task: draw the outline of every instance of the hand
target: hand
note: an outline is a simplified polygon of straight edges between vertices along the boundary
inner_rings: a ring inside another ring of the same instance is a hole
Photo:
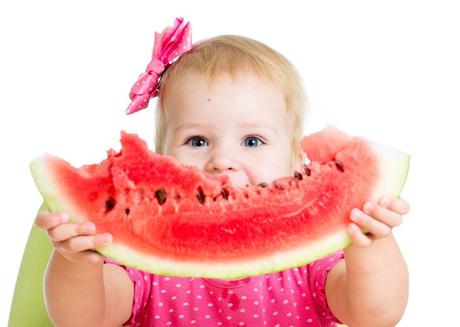
[[[41,212],[37,214],[35,222],[38,227],[46,232],[47,236],[51,240],[56,251],[69,260],[78,263],[102,263],[105,257],[94,251],[95,248],[110,244],[112,240],[112,236],[108,233],[100,234],[96,234],[96,229],[94,224],[90,222],[86,222],[78,224],[72,223],[67,223],[68,219],[68,215],[64,213]]]
[[[409,204],[404,200],[400,198],[390,198],[384,197],[377,203],[370,201],[365,203],[362,211],[355,207],[352,211],[351,209],[350,218],[353,222],[348,226],[348,230],[354,245],[361,247],[368,247],[372,245],[375,240],[388,236],[391,232],[393,227],[399,226],[402,222],[402,215],[409,213]],[[362,230],[367,231],[366,235]]]

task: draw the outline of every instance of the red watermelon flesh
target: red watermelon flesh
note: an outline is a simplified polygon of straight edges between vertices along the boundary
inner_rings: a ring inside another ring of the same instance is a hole
[[[135,135],[122,132],[121,139],[122,147],[120,151],[109,150],[107,159],[98,164],[75,168],[62,159],[45,154],[33,161],[30,166],[36,184],[51,211],[68,212],[74,222],[92,221],[100,232],[110,232],[113,236],[113,244],[97,249],[103,254],[127,265],[158,274],[181,276],[197,276],[215,278],[238,278],[281,270],[305,264],[347,246],[350,242],[346,229],[351,208],[361,207],[368,200],[377,200],[382,196],[398,196],[406,179],[409,163],[409,156],[397,150],[357,137],[351,137],[331,127],[302,139],[302,147],[311,161],[293,176],[280,178],[267,185],[238,188],[233,186],[227,176],[210,174],[179,164],[173,157],[162,156],[150,151],[145,142]]]

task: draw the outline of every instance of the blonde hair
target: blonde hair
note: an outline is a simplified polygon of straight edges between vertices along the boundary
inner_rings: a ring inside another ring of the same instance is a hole
[[[221,74],[226,73],[234,79],[239,74],[249,70],[266,79],[281,89],[284,95],[287,110],[288,126],[292,132],[291,143],[291,167],[295,166],[296,161],[302,158],[302,152],[300,146],[300,142],[303,132],[303,122],[306,114],[307,98],[298,73],[289,60],[275,50],[260,42],[246,37],[234,35],[222,35],[196,43],[191,50],[184,54],[167,69],[161,78],[159,92],[159,99],[156,110],[156,130],[155,145],[157,153],[164,154],[164,146],[167,123],[167,106],[169,93],[175,82],[190,73],[200,73],[210,84]]]

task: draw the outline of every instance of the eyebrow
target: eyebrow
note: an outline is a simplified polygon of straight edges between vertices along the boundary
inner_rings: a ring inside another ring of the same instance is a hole
[[[176,134],[180,129],[189,128],[197,128],[204,127],[208,126],[206,124],[196,123],[189,123],[185,122],[176,127],[173,133],[174,134]]]
[[[271,126],[267,125],[264,125],[256,123],[241,123],[243,124],[239,124],[239,126],[248,128],[259,128],[271,131],[273,133],[276,135],[278,134],[277,130]]]
[[[200,128],[209,126],[208,124],[196,123],[189,123],[185,122],[176,127],[173,133],[174,134],[175,134],[180,130],[186,128]],[[262,125],[257,123],[243,123],[237,125],[241,127],[252,128],[260,128],[272,131],[273,133],[278,134],[277,131],[273,127],[269,126]]]

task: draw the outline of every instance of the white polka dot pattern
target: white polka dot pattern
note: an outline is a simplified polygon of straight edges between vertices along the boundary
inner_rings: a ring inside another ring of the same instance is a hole
[[[134,284],[134,299],[131,316],[124,326],[272,326],[335,326],[339,321],[333,316],[328,307],[324,290],[327,274],[343,256],[343,252],[339,252],[333,255],[306,266],[275,273],[232,281],[226,281],[214,279],[166,277],[151,274],[122,266],[128,273]],[[117,264],[114,260],[106,259],[107,263]]]

